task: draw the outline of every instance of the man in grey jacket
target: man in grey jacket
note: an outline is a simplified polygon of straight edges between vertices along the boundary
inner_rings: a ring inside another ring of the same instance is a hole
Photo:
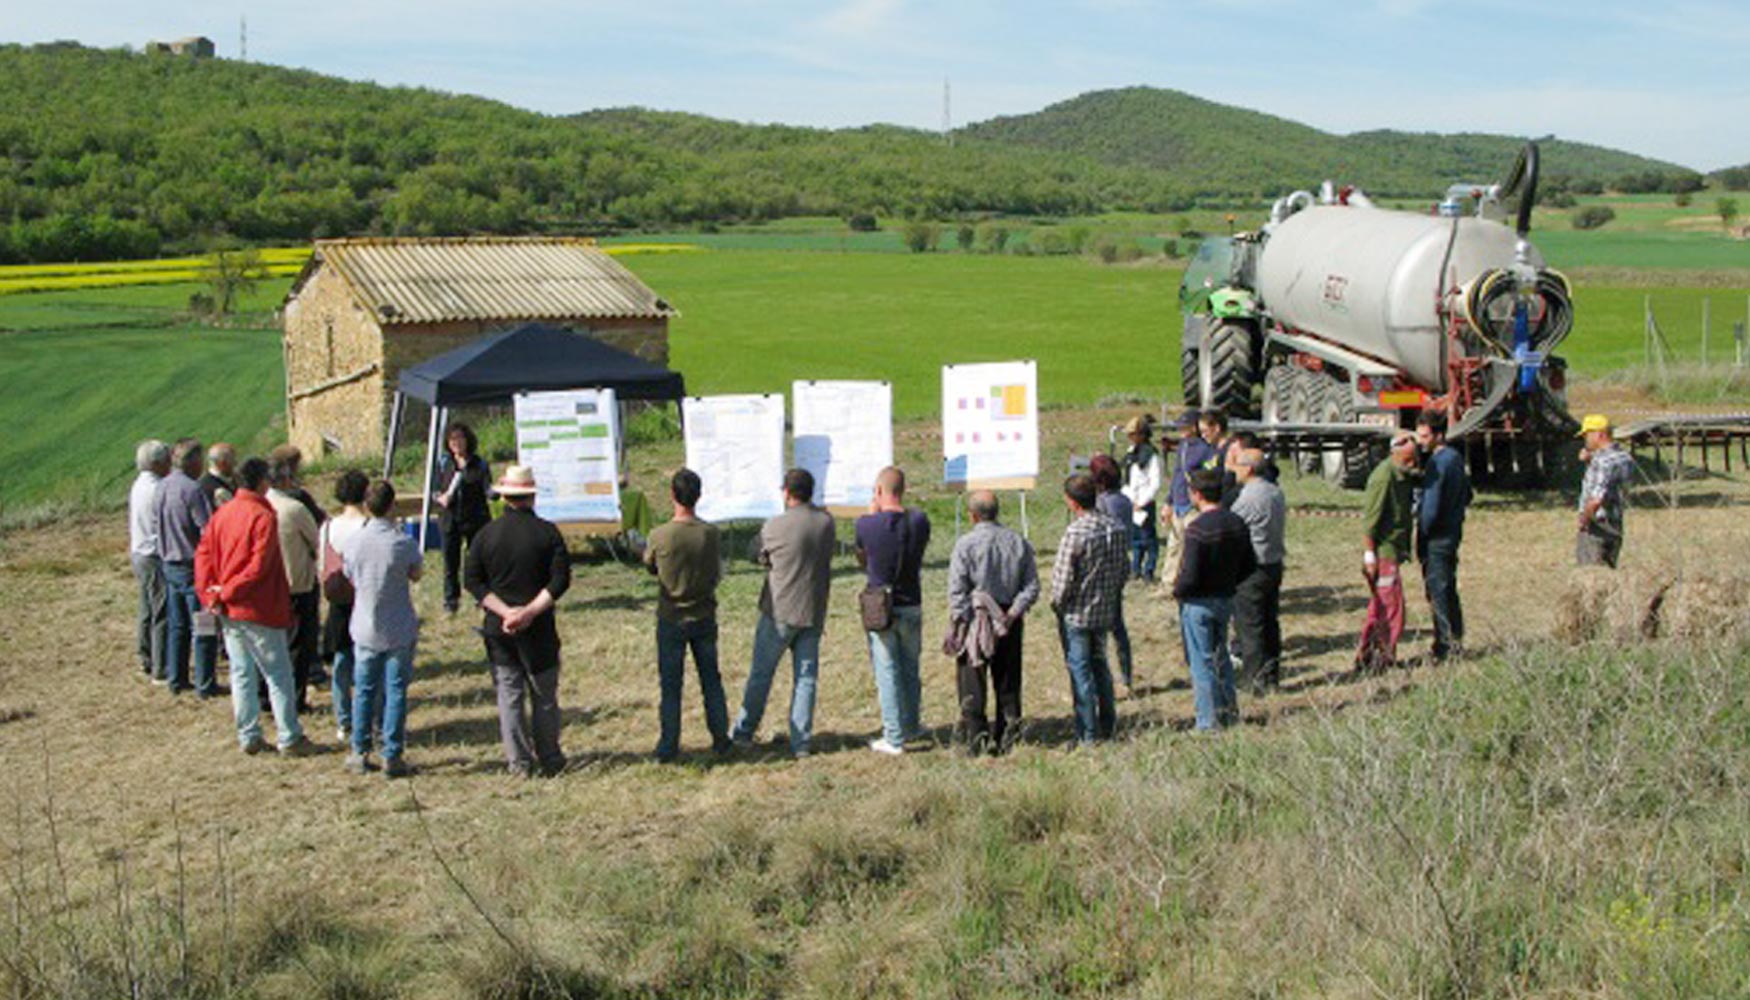
[[[823,634],[830,587],[831,561],[836,543],[836,530],[832,515],[810,503],[815,490],[813,476],[803,469],[790,469],[784,479],[785,512],[767,521],[754,541],[750,555],[768,569],[759,604],[761,616],[756,627],[752,660],[741,709],[732,731],[732,743],[743,748],[751,745],[763,716],[777,664],[787,649],[792,654],[793,682],[789,720],[789,746],[795,758],[809,757],[821,638]]]
[[[995,494],[981,490],[968,497],[967,506],[973,520],[973,529],[957,541],[950,558],[948,603],[952,629],[950,643],[957,662],[957,690],[961,712],[956,737],[968,754],[1007,752],[1018,735],[1021,713],[1023,618],[1039,597],[1040,587],[1033,548],[1022,536],[998,522],[999,507]],[[986,716],[987,675],[997,703],[994,721]]]

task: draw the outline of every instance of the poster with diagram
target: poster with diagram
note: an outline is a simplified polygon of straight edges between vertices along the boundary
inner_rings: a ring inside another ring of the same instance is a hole
[[[1037,368],[1034,361],[947,365],[942,373],[943,413],[944,482],[952,485],[1033,478],[1038,475],[1039,457]]]
[[[831,508],[867,507],[873,499],[873,482],[881,470],[893,463],[892,406],[891,384],[883,381],[796,381],[791,389],[794,406],[793,441],[794,465],[810,472],[815,480],[815,504]]]
[[[612,389],[579,389],[518,394],[513,400],[519,462],[531,468],[537,485],[535,508],[539,516],[556,523],[620,521],[617,408]]]
[[[783,512],[785,406],[782,394],[689,397],[682,402],[686,464],[701,477],[703,494],[695,513],[703,520],[712,522],[769,518]]]

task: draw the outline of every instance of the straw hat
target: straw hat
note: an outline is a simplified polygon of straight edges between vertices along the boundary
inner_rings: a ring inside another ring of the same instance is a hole
[[[507,467],[493,489],[501,496],[528,496],[536,494],[537,490],[533,473],[530,467],[522,465],[512,465]]]

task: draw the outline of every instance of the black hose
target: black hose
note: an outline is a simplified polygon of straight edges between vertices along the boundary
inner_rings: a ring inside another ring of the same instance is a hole
[[[1501,197],[1505,199],[1519,193],[1515,232],[1523,239],[1530,231],[1540,169],[1539,146],[1534,142],[1528,142],[1522,149],[1501,188]]]

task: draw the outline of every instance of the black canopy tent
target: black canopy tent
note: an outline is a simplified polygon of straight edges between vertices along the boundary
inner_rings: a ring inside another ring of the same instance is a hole
[[[441,435],[450,409],[458,405],[508,403],[517,393],[588,388],[612,388],[618,400],[680,401],[685,393],[683,375],[578,333],[532,322],[485,337],[401,371],[391,412],[384,458],[384,478],[389,478],[408,398],[422,400],[431,406],[420,523],[420,545],[424,546]]]

